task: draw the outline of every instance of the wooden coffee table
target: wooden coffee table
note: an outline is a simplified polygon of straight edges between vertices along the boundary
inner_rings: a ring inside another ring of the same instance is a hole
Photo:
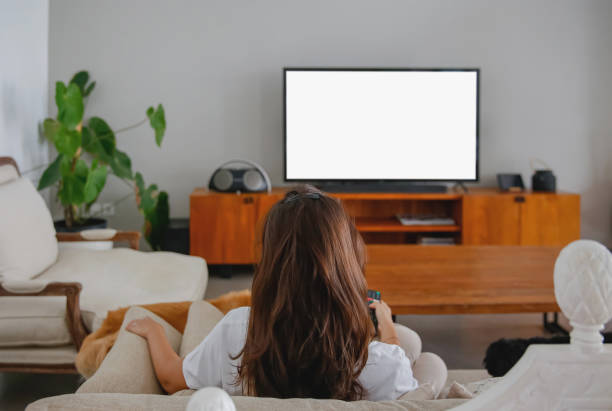
[[[368,263],[365,273],[369,288],[380,291],[383,300],[389,304],[394,314],[457,314],[480,313],[541,313],[554,312],[556,321],[556,314],[559,310],[554,294],[553,277],[554,263],[562,247],[522,246],[438,246],[396,245],[367,245]],[[545,314],[545,326],[549,317]]]

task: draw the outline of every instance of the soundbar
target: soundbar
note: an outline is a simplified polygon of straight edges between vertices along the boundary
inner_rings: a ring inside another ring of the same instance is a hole
[[[329,183],[316,185],[323,191],[333,193],[355,193],[359,192],[372,193],[443,193],[447,192],[447,187],[444,185],[435,184],[399,183],[392,183],[388,182],[382,183],[371,183],[367,182],[361,183],[349,182],[351,183]]]

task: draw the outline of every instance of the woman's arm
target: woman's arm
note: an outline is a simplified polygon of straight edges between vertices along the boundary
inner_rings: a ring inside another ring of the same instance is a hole
[[[157,377],[164,390],[170,394],[188,388],[183,373],[182,366],[183,360],[174,352],[167,339],[162,326],[149,317],[134,320],[129,323],[125,329],[144,338],[147,340],[148,345],[155,371]]]
[[[400,343],[397,332],[393,323],[391,311],[388,305],[383,301],[373,301],[368,307],[375,309],[375,313],[378,321],[378,330],[380,337],[380,341],[389,344],[399,345]]]

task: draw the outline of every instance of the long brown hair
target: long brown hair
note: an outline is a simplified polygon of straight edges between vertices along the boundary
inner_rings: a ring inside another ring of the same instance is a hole
[[[358,378],[368,359],[368,345],[374,333],[366,303],[367,286],[363,272],[365,261],[363,242],[353,223],[339,202],[311,186],[302,186],[290,192],[269,211],[263,229],[260,264],[256,267],[252,287],[252,303],[246,340],[238,373],[237,384],[242,384],[243,392],[248,395],[288,398],[292,397],[355,400],[363,398],[365,394]]]

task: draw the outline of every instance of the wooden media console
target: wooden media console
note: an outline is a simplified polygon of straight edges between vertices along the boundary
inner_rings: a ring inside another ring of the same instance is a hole
[[[354,218],[357,227],[367,244],[417,244],[425,237],[441,237],[452,238],[455,244],[474,245],[526,245],[563,246],[580,237],[580,198],[578,194],[564,193],[534,193],[530,192],[514,193],[500,192],[496,189],[473,188],[467,193],[454,192],[440,193],[330,193],[341,200],[348,213]],[[209,264],[254,264],[257,260],[258,229],[263,218],[271,207],[283,197],[288,188],[274,188],[271,193],[253,193],[233,194],[213,192],[203,188],[196,188],[190,196],[190,253],[205,258]],[[454,224],[442,225],[402,225],[396,217],[397,213],[417,216],[431,216],[452,218]]]

